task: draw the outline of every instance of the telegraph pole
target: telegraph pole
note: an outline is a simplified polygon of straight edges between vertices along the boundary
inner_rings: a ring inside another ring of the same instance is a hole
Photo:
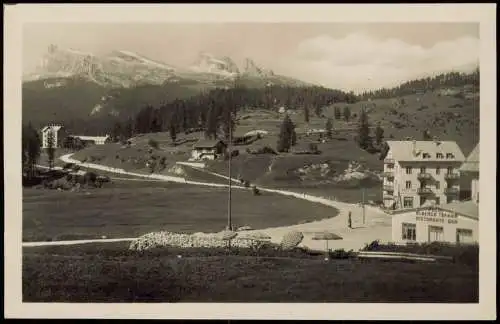
[[[232,226],[231,203],[231,185],[232,181],[231,176],[231,163],[232,153],[231,149],[232,139],[232,118],[230,110],[229,113],[229,121],[228,119],[229,125],[229,138],[228,149],[229,153],[228,166],[228,173],[229,177],[228,182],[228,226],[227,224],[228,230],[232,230]]]
[[[363,224],[365,224],[365,189],[366,188],[362,187],[362,210],[363,220]]]

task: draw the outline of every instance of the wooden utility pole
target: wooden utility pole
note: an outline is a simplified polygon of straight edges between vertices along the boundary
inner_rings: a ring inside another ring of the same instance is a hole
[[[229,175],[228,184],[228,226],[227,224],[228,230],[232,230],[232,226],[231,203],[231,187],[232,183],[231,172],[231,163],[232,153],[231,149],[232,139],[232,125],[231,112],[229,112],[229,118],[230,116],[229,123],[229,137],[228,150],[229,154],[228,163],[228,177]]]
[[[363,220],[363,224],[365,224],[365,189],[363,186],[362,191],[362,210]]]

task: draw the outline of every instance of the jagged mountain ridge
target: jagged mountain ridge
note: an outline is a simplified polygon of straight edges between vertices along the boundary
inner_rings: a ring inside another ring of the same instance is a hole
[[[82,78],[106,87],[125,88],[146,84],[159,85],[166,83],[193,82],[203,84],[211,84],[223,81],[229,84],[236,79],[248,78],[252,86],[263,86],[271,84],[300,85],[306,86],[310,84],[292,78],[276,75],[271,71],[257,66],[253,60],[247,58],[244,67],[240,68],[229,56],[218,58],[211,54],[204,52],[199,53],[198,57],[194,64],[186,68],[175,67],[146,57],[134,52],[123,50],[115,50],[105,55],[99,56],[78,50],[60,48],[55,45],[50,45],[47,52],[42,58],[35,72],[30,74],[26,74],[23,78],[23,82],[57,78]]]

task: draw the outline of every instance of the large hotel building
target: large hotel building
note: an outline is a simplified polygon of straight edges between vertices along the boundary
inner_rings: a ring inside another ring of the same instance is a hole
[[[385,208],[397,209],[414,208],[429,205],[440,205],[458,201],[460,190],[460,176],[459,169],[465,161],[465,156],[457,144],[452,141],[387,141],[388,150],[384,158],[383,200]]]

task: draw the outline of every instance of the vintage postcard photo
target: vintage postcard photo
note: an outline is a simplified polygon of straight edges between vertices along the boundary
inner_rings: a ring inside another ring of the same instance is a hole
[[[73,6],[68,4],[53,7],[32,5],[7,6],[6,51],[5,120],[6,183],[18,181],[6,190],[6,298],[13,317],[40,316],[73,317],[143,317],[266,318],[308,318],[307,313],[321,310],[320,318],[374,318],[382,316],[441,319],[452,315],[451,308],[463,313],[459,318],[492,318],[495,304],[495,189],[494,181],[495,160],[496,68],[494,5],[387,6],[335,5],[322,6],[238,5]]]

